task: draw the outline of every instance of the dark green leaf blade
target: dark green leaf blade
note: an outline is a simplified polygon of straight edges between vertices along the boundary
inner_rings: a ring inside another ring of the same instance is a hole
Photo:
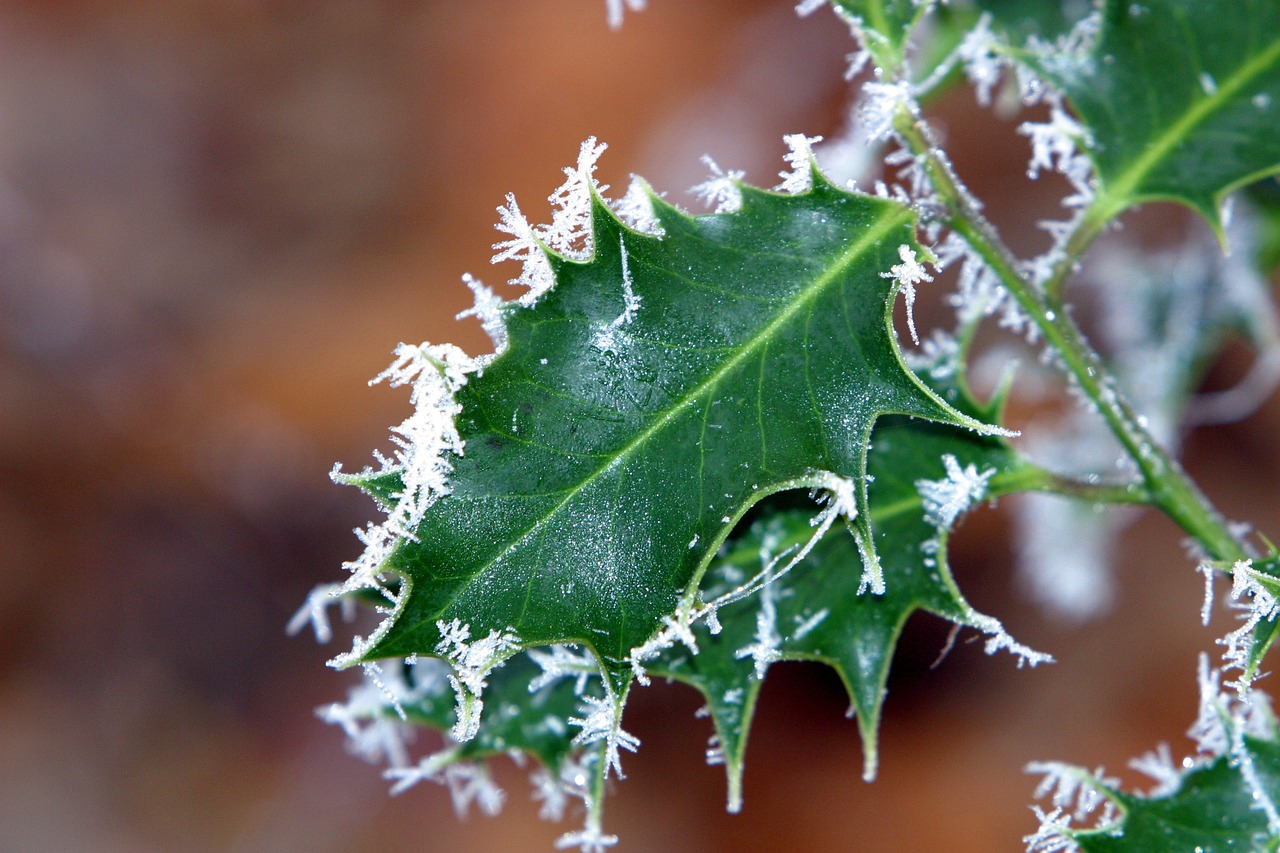
[[[627,654],[654,634],[742,513],[764,496],[783,489],[822,486],[834,477],[853,482],[863,511],[866,444],[873,422],[884,413],[901,413],[980,428],[929,391],[903,366],[890,323],[895,281],[882,274],[899,261],[900,246],[914,246],[912,214],[895,203],[840,191],[815,172],[811,191],[785,196],[742,186],[743,206],[735,213],[693,218],[654,200],[665,237],[629,231],[593,196],[594,256],[583,263],[552,255],[557,284],[532,307],[506,306],[510,347],[460,390],[457,426],[466,454],[452,460],[451,491],[433,504],[411,539],[402,539],[382,568],[405,576],[408,593],[365,657],[441,654],[442,626],[456,620],[478,638],[492,632],[515,634],[523,647],[566,641],[591,647],[613,673],[628,671]],[[870,546],[867,513],[861,511],[854,527]],[[640,306],[622,326],[628,288]]]
[[[1039,58],[1037,68],[1064,91],[1092,137],[1090,150],[1101,184],[1090,215],[1103,223],[1134,204],[1157,199],[1176,200],[1196,209],[1221,231],[1220,200],[1231,189],[1280,170],[1280,26],[1280,5],[1271,0],[1240,0],[1226,7],[1218,0],[1107,0],[1102,9],[1101,31],[1094,49],[1084,57],[1049,53]]]
[[[893,652],[906,620],[919,609],[961,625],[990,630],[994,621],[975,612],[958,591],[946,563],[946,534],[928,521],[917,481],[946,478],[943,454],[951,454],[960,465],[993,471],[991,495],[1015,490],[1029,466],[1002,440],[943,425],[896,417],[883,419],[876,428],[868,467],[875,479],[870,491],[871,518],[887,584],[883,596],[860,591],[858,553],[849,537],[833,532],[817,544],[801,562],[755,597],[730,604],[717,611],[722,631],[713,635],[705,625],[694,628],[699,654],[675,646],[652,669],[657,674],[689,683],[705,695],[716,730],[718,756],[727,766],[730,809],[740,806],[743,763],[749,730],[764,671],[774,660],[822,661],[835,669],[846,686],[864,745],[864,777],[873,777],[877,763],[877,734]],[[710,600],[760,570],[761,563],[802,545],[814,534],[809,514],[795,509],[764,516],[709,572],[704,598]],[[978,410],[961,397],[961,409],[995,421],[995,412]]]
[[[1117,825],[1086,832],[1072,833],[1072,837],[1085,853],[1173,853],[1177,851],[1199,851],[1203,853],[1232,853],[1236,851],[1274,851],[1280,839],[1270,833],[1265,812],[1258,808],[1251,788],[1230,756],[1221,756],[1208,765],[1186,772],[1177,791],[1161,797],[1148,798],[1122,793],[1111,794],[1124,813]],[[1280,743],[1246,736],[1244,746],[1260,781],[1273,800],[1280,798]]]

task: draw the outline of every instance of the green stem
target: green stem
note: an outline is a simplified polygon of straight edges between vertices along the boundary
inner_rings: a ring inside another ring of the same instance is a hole
[[[1030,464],[1026,464],[1009,471],[996,474],[988,484],[988,495],[994,497],[1023,492],[1038,491],[1061,495],[1096,504],[1131,504],[1148,505],[1153,503],[1153,495],[1140,483],[1121,484],[1100,482],[1057,474]]]
[[[933,188],[948,211],[948,225],[969,243],[999,279],[1058,356],[1062,366],[1097,409],[1139,469],[1151,501],[1200,544],[1212,559],[1232,560],[1248,558],[1248,552],[1221,516],[1173,457],[1164,450],[1146,428],[1145,419],[1135,412],[1109,371],[1055,296],[1052,301],[1019,271],[1017,262],[990,224],[980,214],[975,203],[935,144],[923,120],[905,104],[899,111],[895,127],[913,153],[925,162]],[[1103,227],[1097,216],[1087,216],[1081,221],[1090,225],[1073,233],[1068,252],[1069,261],[1061,274],[1064,280],[1076,258]]]

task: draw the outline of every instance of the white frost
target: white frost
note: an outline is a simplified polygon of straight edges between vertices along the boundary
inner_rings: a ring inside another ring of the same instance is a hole
[[[814,155],[812,145],[821,141],[821,136],[811,137],[798,133],[785,135],[783,138],[789,149],[784,158],[790,169],[778,174],[783,180],[775,189],[779,191],[795,194],[807,192],[812,188]]]
[[[646,8],[647,0],[606,0],[607,16],[609,28],[618,30],[622,25],[625,11],[639,12]]]
[[[480,280],[468,273],[462,276],[462,280],[473,293],[474,303],[472,307],[459,313],[455,319],[476,318],[494,345],[494,353],[490,358],[503,354],[508,345],[508,334],[505,320],[501,312],[505,302]]]
[[[760,592],[760,607],[758,611],[754,642],[736,651],[735,659],[753,658],[754,666],[754,675],[757,681],[763,680],[769,666],[781,659],[780,647],[782,639],[777,630],[776,592],[777,586],[771,583],[766,585]]]
[[[633,174],[624,195],[610,205],[617,216],[630,227],[637,231],[654,236],[663,236],[665,232],[657,218],[649,188],[643,180]]]
[[[585,745],[605,741],[606,778],[611,770],[620,778],[624,778],[621,767],[620,749],[635,753],[640,744],[639,739],[620,728],[619,708],[614,696],[607,695],[603,697],[583,697],[583,717],[569,717],[568,722],[582,729],[571,741],[576,745]]]
[[[690,191],[717,213],[735,212],[742,207],[742,194],[739,183],[744,177],[745,172],[738,170],[723,170],[710,155],[704,154],[701,159],[711,173],[706,180],[692,187]]]
[[[880,273],[881,278],[895,279],[903,295],[906,305],[909,330],[913,341],[918,345],[920,342],[915,323],[913,310],[916,297],[915,284],[934,281],[932,274],[928,274],[920,264],[913,249],[904,244],[899,246],[899,256],[902,263],[891,266],[890,271]]]
[[[986,494],[987,484],[996,471],[993,467],[981,472],[972,463],[962,468],[954,455],[946,454],[942,457],[947,476],[938,480],[917,480],[914,485],[923,499],[926,521],[939,530],[950,529],[958,518]]]
[[[482,696],[488,674],[519,649],[520,638],[512,631],[491,630],[483,639],[471,640],[471,627],[454,618],[451,622],[437,621],[436,626],[442,637],[434,651],[452,664],[453,672],[448,678],[457,696],[457,720],[451,732],[452,737],[459,742],[470,740],[478,733],[483,702]]]
[[[622,283],[624,302],[624,311],[604,328],[598,331],[593,341],[596,347],[607,352],[616,352],[616,334],[634,319],[639,309],[641,300],[634,290],[634,282],[629,265],[629,255],[624,238],[620,237],[619,242],[621,261]]]
[[[332,631],[328,616],[328,608],[337,605],[345,622],[354,618],[356,602],[353,598],[342,594],[342,586],[338,584],[322,584],[316,586],[308,595],[306,600],[291,618],[286,627],[286,633],[290,635],[298,634],[306,625],[311,624],[317,643],[328,643],[332,638]]]

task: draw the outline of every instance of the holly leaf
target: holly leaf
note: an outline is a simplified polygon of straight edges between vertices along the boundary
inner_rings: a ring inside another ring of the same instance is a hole
[[[582,695],[602,694],[598,679],[583,678],[593,686],[591,691],[569,679],[539,680],[545,672],[527,654],[514,657],[490,675],[485,689],[486,707],[474,736],[456,743],[447,734],[458,725],[458,713],[453,691],[435,659],[421,659],[417,667],[426,670],[413,685],[409,700],[400,703],[408,721],[446,734],[447,744],[430,759],[436,767],[461,761],[476,761],[517,752],[536,758],[545,767],[556,770],[576,752],[565,721],[578,712]]]
[[[890,322],[898,279],[886,271],[914,256],[913,213],[895,203],[839,190],[814,169],[810,191],[787,196],[740,185],[740,211],[693,218],[650,196],[661,237],[627,228],[591,190],[589,218],[595,253],[580,261],[543,248],[555,282],[534,303],[504,304],[506,350],[466,379],[443,409],[455,413],[456,440],[436,440],[451,471],[407,534],[388,526],[368,536],[395,535],[395,545],[375,569],[405,579],[391,613],[378,632],[341,663],[427,653],[470,665],[472,682],[520,648],[557,643],[579,644],[596,652],[619,692],[631,681],[629,654],[654,634],[697,581],[737,520],[760,499],[786,489],[837,488],[851,493],[851,528],[866,558],[864,574],[873,586],[880,583],[865,493],[866,451],[872,425],[884,413],[906,414],[979,430],[987,428],[944,402],[904,367]],[[354,477],[379,496],[399,471]],[[426,368],[453,369],[430,356]]]
[[[832,5],[841,17],[855,24],[862,34],[865,46],[881,67],[900,67],[905,56],[906,45],[912,29],[932,8],[932,2],[917,2],[913,0],[832,0]]]
[[[1276,611],[1275,602],[1280,601],[1280,554],[1274,550],[1266,558],[1254,559],[1243,565],[1237,565],[1233,571],[1245,573],[1243,588],[1248,590],[1249,604],[1241,603],[1247,610],[1246,622],[1241,629],[1249,634],[1249,641],[1242,645],[1244,652],[1240,660],[1243,681],[1249,683],[1257,678],[1262,661],[1280,634],[1280,615]]]
[[[836,669],[847,690],[864,745],[864,778],[873,778],[877,764],[877,734],[892,656],[906,620],[921,609],[960,625],[995,633],[1000,623],[973,610],[957,589],[946,562],[947,530],[929,518],[919,482],[948,480],[950,466],[942,458],[949,455],[953,466],[989,473],[989,494],[1007,493],[1024,485],[1032,468],[1001,439],[943,425],[895,417],[882,420],[875,430],[869,468],[874,478],[870,491],[870,512],[885,576],[885,593],[871,596],[859,587],[859,555],[848,536],[829,535],[815,545],[800,562],[753,597],[721,607],[716,615],[721,628],[716,634],[703,624],[693,629],[698,654],[683,646],[674,647],[651,669],[657,674],[689,683],[705,695],[717,738],[708,756],[726,764],[730,811],[740,808],[744,754],[756,700],[769,665],[780,660],[818,660]],[[703,597],[713,601],[771,562],[783,561],[814,535],[809,513],[792,509],[762,517],[709,572]],[[965,397],[957,398],[962,409],[984,419],[997,420],[995,410],[981,411]]]
[[[1239,756],[1230,753],[1185,773],[1177,790],[1163,796],[1149,798],[1112,790],[1105,793],[1122,811],[1122,817],[1116,824],[1069,835],[1084,853],[1168,853],[1172,851],[1198,851],[1202,853],[1226,853],[1239,850],[1276,851],[1280,836],[1268,827],[1267,813],[1259,807],[1259,798],[1240,767]],[[1272,802],[1280,801],[1280,745],[1273,741],[1245,736],[1242,744],[1256,779]]]
[[[1084,55],[1050,51],[1032,59],[1038,70],[1063,90],[1090,135],[1087,145],[1100,185],[1089,216],[1103,223],[1135,204],[1156,199],[1174,200],[1199,211],[1221,235],[1223,225],[1221,202],[1227,192],[1280,170],[1280,134],[1276,133],[1280,104],[1280,5],[1271,0],[1238,0],[1227,11],[1219,0],[1106,0],[1101,11],[1101,28],[1094,48]]]
[[[974,7],[981,12],[989,13],[1000,32],[1006,36],[1011,43],[1020,43],[1033,36],[1046,41],[1054,39],[1068,31],[1089,7],[1085,4],[1063,3],[1047,3],[1042,0],[975,0]]]

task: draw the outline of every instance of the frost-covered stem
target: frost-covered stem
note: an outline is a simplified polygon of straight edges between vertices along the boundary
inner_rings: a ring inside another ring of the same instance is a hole
[[[905,106],[900,107],[894,127],[915,156],[924,162],[931,185],[947,211],[947,224],[980,255],[1060,358],[1064,370],[1072,376],[1085,396],[1089,398],[1140,470],[1151,501],[1200,544],[1211,557],[1221,560],[1247,559],[1248,551],[1231,531],[1227,523],[1173,457],[1166,453],[1147,429],[1143,418],[1134,411],[1097,352],[1091,347],[1067,311],[1054,309],[1044,292],[1022,274],[1015,259],[957,177],[946,159],[932,142],[928,127]]]
[[[1105,229],[1109,219],[1098,215],[1099,208],[1096,204],[1087,210],[1062,247],[1061,256],[1051,270],[1043,286],[1046,300],[1050,306],[1061,312],[1063,305],[1063,292],[1068,281],[1077,270],[1080,260],[1090,245]]]

